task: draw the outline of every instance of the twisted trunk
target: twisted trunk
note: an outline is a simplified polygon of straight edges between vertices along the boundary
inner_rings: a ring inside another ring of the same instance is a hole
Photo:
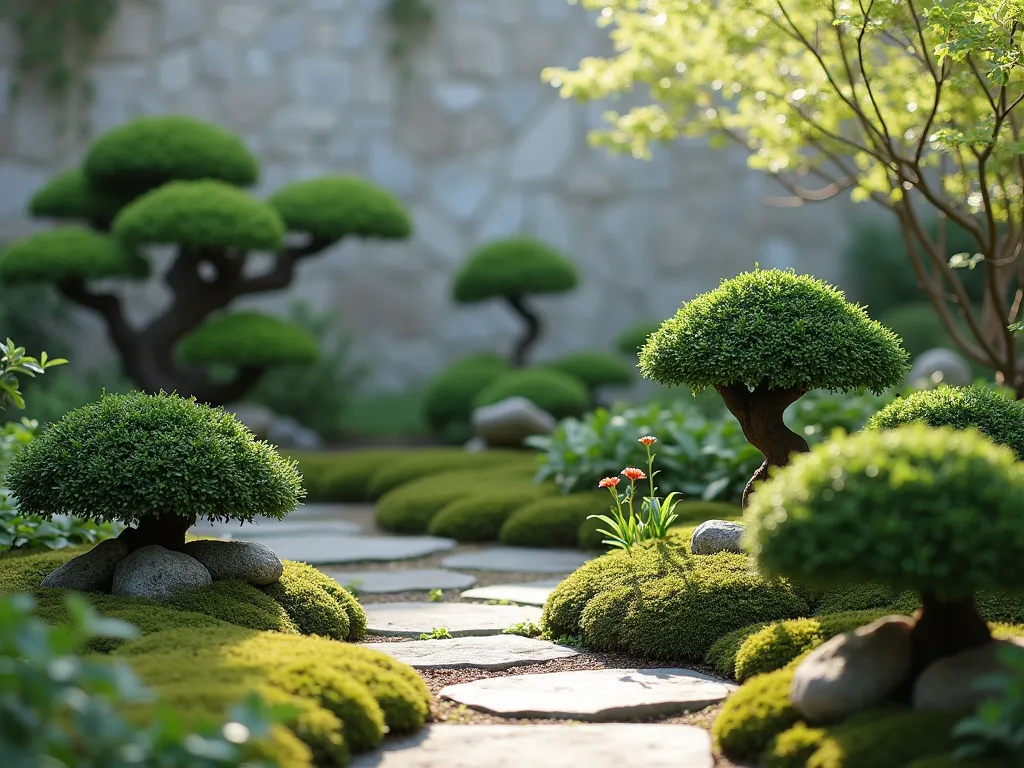
[[[118,536],[128,547],[130,552],[151,545],[158,545],[170,550],[180,551],[184,548],[186,531],[196,523],[196,517],[185,517],[174,515],[162,515],[158,517],[147,517],[142,519],[136,528],[125,528]]]
[[[988,626],[977,610],[973,597],[956,600],[943,600],[928,591],[922,594],[922,610],[918,613],[911,635],[914,677],[936,660],[991,642],[992,638]]]
[[[526,327],[524,333],[517,341],[513,352],[512,361],[513,367],[520,368],[526,365],[529,350],[540,336],[541,328],[540,319],[526,303],[523,297],[519,296],[507,297],[507,301],[512,308],[522,319]]]

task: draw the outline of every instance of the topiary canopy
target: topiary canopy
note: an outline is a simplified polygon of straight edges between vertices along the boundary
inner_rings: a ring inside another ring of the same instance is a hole
[[[497,378],[477,396],[474,403],[475,407],[481,407],[493,404],[512,397],[524,397],[557,418],[581,415],[589,407],[590,397],[586,387],[580,380],[558,371],[538,367],[513,371],[503,374]]]
[[[350,236],[387,239],[406,239],[412,232],[411,218],[398,198],[379,187],[356,177],[332,176],[291,184],[271,196],[268,202],[281,216],[289,231],[309,234],[316,239],[332,243]]]
[[[33,217],[95,222],[103,228],[107,227],[119,211],[130,199],[116,194],[102,191],[91,184],[80,169],[73,169],[58,175],[34,194],[29,203],[29,212]]]
[[[109,237],[85,228],[71,227],[62,229],[41,232],[14,243],[0,252],[0,279],[10,283],[30,283],[112,278],[145,279],[150,273],[150,264],[132,249]]]
[[[454,287],[454,296],[457,302],[468,303],[495,298],[520,297],[532,294],[557,293],[573,290],[579,281],[575,266],[564,256],[550,246],[529,237],[515,237],[489,243],[475,251],[457,275]]]
[[[236,311],[213,316],[183,339],[179,347],[181,358],[189,364],[224,364],[238,367],[253,366],[261,367],[286,364],[299,365],[316,363],[319,358],[319,348],[316,338],[300,325],[256,311]]]
[[[941,386],[936,389],[918,392],[896,400],[874,415],[866,425],[866,429],[892,429],[905,424],[921,422],[933,427],[950,427],[956,429],[976,428],[994,442],[1009,447],[1020,460],[1024,460],[1024,403],[988,387],[955,387]]]
[[[661,321],[644,321],[631,326],[621,333],[616,340],[616,348],[624,354],[632,357],[636,356],[652,334],[656,332],[661,326]]]

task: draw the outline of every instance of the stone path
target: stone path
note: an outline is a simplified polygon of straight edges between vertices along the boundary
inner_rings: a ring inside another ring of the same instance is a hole
[[[453,571],[438,569],[419,569],[380,571],[352,571],[320,567],[321,571],[335,579],[343,587],[352,588],[359,594],[397,594],[405,592],[440,589],[445,590],[460,590],[472,586],[478,580],[474,576]]]
[[[516,573],[524,572],[543,573],[571,573],[591,558],[585,553],[573,550],[539,549],[508,547],[493,547],[476,551],[453,555],[444,559],[441,564],[447,568]]]
[[[530,605],[544,606],[550,594],[560,582],[558,579],[518,584],[502,584],[472,589],[462,592],[460,596],[467,599],[484,600],[500,600]]]
[[[539,622],[542,610],[531,606],[482,605],[469,603],[433,603],[398,602],[366,605],[367,629],[370,635],[419,638],[422,633],[429,633],[436,628],[445,628],[454,637],[498,635],[513,625],[528,621]]]
[[[579,651],[549,642],[512,635],[503,634],[477,637],[461,637],[448,640],[365,644],[417,669],[474,669],[501,671],[514,667],[538,664],[579,655]]]

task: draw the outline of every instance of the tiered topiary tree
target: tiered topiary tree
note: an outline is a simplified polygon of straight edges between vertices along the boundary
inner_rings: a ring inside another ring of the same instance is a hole
[[[232,414],[175,395],[134,393],[123,395],[107,395],[95,403],[70,412],[25,447],[16,456],[5,479],[23,514],[50,517],[64,514],[99,521],[118,521],[128,526],[119,536],[132,551],[152,544],[179,551],[185,546],[185,533],[198,519],[250,521],[257,516],[281,518],[293,510],[305,494],[294,463],[281,457],[270,445],[258,441]]]
[[[269,366],[317,361],[316,341],[299,326],[268,315],[220,313],[237,299],[287,288],[299,264],[350,237],[405,239],[412,229],[405,209],[392,195],[364,181],[348,177],[329,177],[291,184],[261,203],[243,190],[258,181],[258,163],[239,138],[213,125],[184,116],[144,117],[109,131],[91,145],[80,168],[59,175],[32,198],[29,210],[34,217],[69,222],[69,226],[36,234],[13,244],[0,254],[0,278],[6,283],[52,283],[70,300],[100,315],[130,377],[146,392],[177,391],[217,405],[235,401],[247,393]],[[172,297],[169,305],[141,329],[128,322],[120,296],[94,289],[90,282],[108,278],[143,280],[152,272],[146,249],[151,246],[171,246],[174,258],[163,277]],[[275,256],[268,271],[252,274],[251,254],[269,253]],[[232,366],[236,375],[227,381],[215,381],[208,373],[211,364]]]
[[[525,323],[525,331],[516,343],[511,359],[512,364],[517,368],[525,365],[532,347],[541,335],[541,320],[528,304],[527,299],[530,295],[560,293],[572,290],[578,283],[577,270],[567,258],[549,246],[529,237],[515,237],[493,242],[480,248],[471,255],[456,277],[454,287],[454,299],[461,303],[474,303],[496,298],[504,300]]]
[[[919,590],[923,607],[911,632],[915,671],[919,671],[935,660],[991,641],[990,630],[976,609],[973,596],[977,590],[1024,587],[1024,528],[1021,524],[1021,501],[1024,497],[1024,467],[1009,448],[996,445],[979,432],[912,424],[893,430],[867,430],[820,445],[779,471],[754,495],[745,516],[748,546],[763,572],[817,585],[881,581],[898,588]]]
[[[696,394],[713,387],[739,422],[746,437],[766,458],[743,492],[743,506],[747,505],[755,483],[766,478],[770,466],[785,466],[793,453],[808,451],[807,441],[787,427],[783,419],[786,408],[812,389],[843,391],[865,389],[878,393],[902,383],[907,371],[907,356],[896,335],[868,317],[863,309],[846,301],[842,292],[822,281],[790,271],[757,269],[722,282],[719,287],[686,303],[651,336],[639,354],[641,374],[667,386],[687,385]]]

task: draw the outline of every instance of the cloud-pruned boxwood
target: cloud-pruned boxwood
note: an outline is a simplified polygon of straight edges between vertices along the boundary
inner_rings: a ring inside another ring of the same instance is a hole
[[[376,468],[369,479],[368,496],[369,500],[378,500],[387,493],[413,481],[448,471],[468,470],[505,469],[518,474],[535,469],[533,454],[508,450],[490,450],[472,454],[460,448],[434,448],[421,450],[411,450]]]
[[[121,208],[132,198],[119,193],[102,190],[91,184],[81,169],[74,168],[58,174],[34,193],[29,202],[29,213],[36,218],[88,222],[98,230],[107,230]]]
[[[510,371],[501,375],[479,393],[474,401],[475,407],[483,407],[514,397],[523,397],[558,419],[581,416],[590,405],[591,398],[586,386],[579,379],[562,372],[541,367]]]
[[[892,429],[905,424],[921,422],[933,427],[950,427],[956,429],[976,428],[994,442],[1007,446],[1014,451],[1018,459],[1024,460],[1024,401],[1019,401],[1000,391],[985,386],[965,387],[941,386],[935,389],[917,392],[896,400],[874,415],[866,425],[866,429]]]
[[[973,599],[978,590],[1024,587],[1024,528],[1020,524],[1020,501],[1024,496],[1024,467],[1009,448],[995,444],[977,430],[957,430],[913,424],[886,431],[870,430],[836,439],[796,458],[756,492],[744,518],[747,528],[746,545],[765,574],[820,584],[879,581],[920,593],[923,609],[912,630],[916,669],[922,669],[933,660],[990,642],[992,636]]]
[[[331,243],[350,237],[374,239],[399,240],[407,238],[413,232],[411,219],[403,204],[388,191],[357,177],[335,175],[298,182],[288,185],[270,197],[268,202],[280,215],[289,231],[308,234],[317,241]]]
[[[479,354],[457,360],[439,373],[428,385],[423,402],[424,417],[432,432],[447,442],[464,443],[471,435],[471,419],[475,398],[498,377],[509,370],[508,362],[497,355]]]
[[[265,313],[251,310],[244,310],[213,315],[182,339],[179,348],[180,357],[191,364],[220,364],[241,367],[251,366],[264,367],[275,365],[307,365],[316,363],[320,358],[319,346],[316,337],[296,324]]]
[[[40,232],[12,244],[0,256],[0,279],[10,285],[45,281],[100,279],[118,277],[132,279],[145,279],[149,274],[151,266],[132,249],[107,235],[79,227]]]
[[[518,485],[510,489],[488,490],[458,499],[446,505],[431,520],[427,531],[432,535],[450,538],[463,542],[490,542],[497,541],[506,520],[519,510],[530,506],[535,500],[559,494],[558,488],[550,484]]]
[[[601,388],[606,387],[626,386],[632,382],[635,376],[634,368],[625,363],[618,357],[610,353],[592,350],[575,353],[559,359],[542,363],[543,367],[559,371],[582,381],[592,396]]]
[[[783,417],[787,408],[811,389],[842,391],[865,389],[879,393],[902,383],[908,369],[908,358],[896,335],[868,317],[863,308],[847,302],[842,292],[822,281],[790,271],[758,269],[724,281],[718,288],[688,301],[650,337],[638,356],[642,375],[666,386],[686,386],[696,393],[715,388],[742,428],[745,436],[766,458],[743,492],[745,507],[756,482],[766,479],[769,467],[787,465],[791,455],[809,450],[806,440],[786,427]]]
[[[520,508],[506,520],[499,533],[501,543],[513,546],[535,547],[572,548],[578,547],[581,527],[589,515],[608,514],[609,500],[607,493],[594,491],[542,499]]]

